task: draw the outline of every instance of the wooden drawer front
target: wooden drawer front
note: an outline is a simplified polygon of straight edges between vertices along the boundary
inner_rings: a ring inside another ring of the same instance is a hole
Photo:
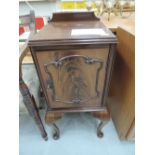
[[[101,106],[102,92],[103,92],[105,76],[106,63],[107,63],[109,48],[101,48],[97,49],[88,49],[74,50],[52,51],[46,51],[36,52],[36,55],[41,75],[42,79],[41,79],[44,86],[45,90],[44,90],[47,95],[49,103],[48,103],[51,108],[78,107],[90,107]]]

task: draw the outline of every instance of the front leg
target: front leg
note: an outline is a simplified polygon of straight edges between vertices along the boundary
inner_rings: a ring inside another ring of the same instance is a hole
[[[53,139],[55,140],[59,139],[60,135],[60,133],[59,129],[55,123],[53,123],[52,126],[54,131],[53,134]]]
[[[50,126],[52,126],[53,130],[53,139],[55,140],[59,139],[60,135],[60,132],[58,127],[55,123],[58,119],[62,119],[60,118],[65,114],[61,113],[47,111],[46,114],[45,119],[46,123]]]
[[[108,120],[103,120],[105,121],[101,121],[99,124],[97,128],[97,135],[100,139],[101,138],[104,136],[104,133],[101,131],[104,126],[108,123]]]
[[[92,112],[92,115],[96,118],[100,120],[101,120],[101,121],[98,126],[97,129],[97,136],[100,138],[102,138],[104,135],[102,131],[102,129],[108,122],[110,118],[109,111],[108,113],[107,108],[105,111],[99,112]]]

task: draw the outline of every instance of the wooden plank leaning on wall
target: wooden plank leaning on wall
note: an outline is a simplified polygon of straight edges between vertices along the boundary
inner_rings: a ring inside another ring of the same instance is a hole
[[[121,28],[118,28],[116,32],[117,33],[118,41],[117,51],[114,68],[113,71],[111,82],[109,94],[108,103],[109,110],[120,139],[125,140],[134,140],[134,136],[135,132],[134,133],[135,121],[135,36],[132,34]]]

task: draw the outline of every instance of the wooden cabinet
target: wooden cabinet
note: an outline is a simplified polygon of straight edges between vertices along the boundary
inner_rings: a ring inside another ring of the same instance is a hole
[[[56,120],[62,117],[64,113],[71,112],[90,112],[96,117],[102,120],[98,127],[97,131],[97,135],[100,137],[104,136],[101,130],[105,124],[104,120],[109,120],[109,114],[106,107],[106,100],[108,91],[109,83],[117,39],[114,34],[101,23],[95,16],[92,12],[86,12],[84,13],[58,13],[54,14],[52,19],[47,26],[46,26],[38,33],[31,38],[29,42],[29,47],[32,54],[35,65],[36,66],[42,89],[45,96],[47,102],[46,121],[47,124],[51,124],[54,128],[54,133],[53,135],[54,139],[59,138],[59,132],[58,128],[55,123]],[[78,33],[73,34],[73,31],[78,31]]]

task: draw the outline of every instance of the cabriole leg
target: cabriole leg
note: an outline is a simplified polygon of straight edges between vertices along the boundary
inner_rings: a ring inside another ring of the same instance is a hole
[[[55,140],[59,139],[60,135],[60,133],[59,129],[55,123],[52,124],[53,130],[53,139]]]
[[[96,118],[100,120],[101,120],[97,128],[97,136],[100,138],[102,138],[104,135],[102,131],[102,129],[108,122],[110,118],[109,112],[108,112],[106,108],[105,111],[99,112],[92,112],[92,115]]]
[[[97,135],[100,139],[101,138],[105,135],[104,134],[102,131],[102,128],[109,122],[107,121],[101,121],[98,126],[97,129]]]
[[[58,127],[55,123],[58,119],[62,119],[60,118],[65,114],[61,113],[53,112],[48,112],[47,110],[45,120],[48,125],[52,127],[53,131],[52,136],[53,134],[53,139],[56,140],[58,140],[60,137],[60,132]]]

